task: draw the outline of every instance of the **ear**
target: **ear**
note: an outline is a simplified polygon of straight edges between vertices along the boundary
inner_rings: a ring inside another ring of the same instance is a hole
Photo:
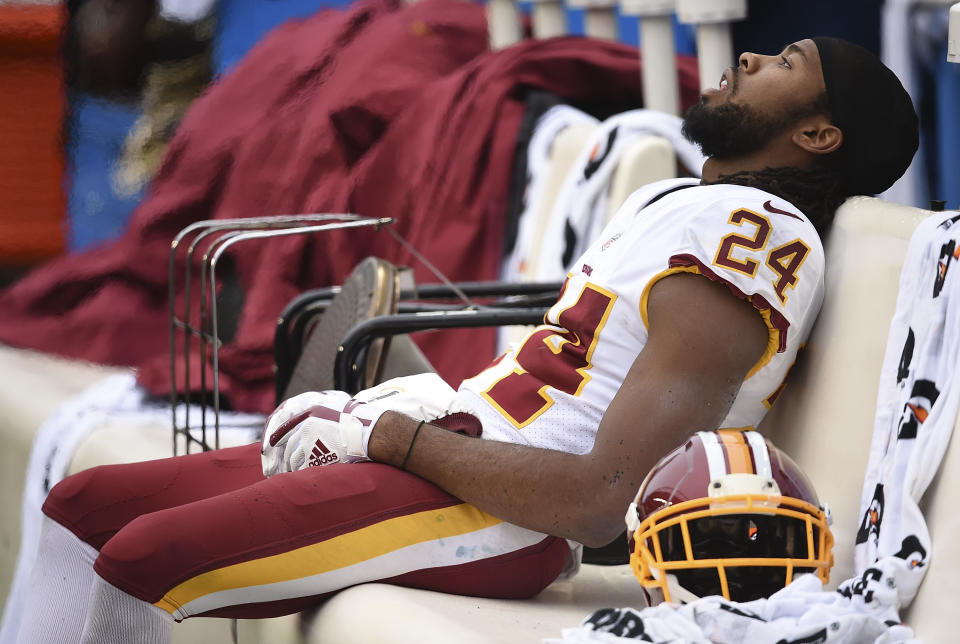
[[[803,120],[791,138],[792,142],[801,149],[815,155],[824,155],[834,152],[841,146],[843,139],[843,133],[836,125],[832,124],[825,115],[818,115]]]

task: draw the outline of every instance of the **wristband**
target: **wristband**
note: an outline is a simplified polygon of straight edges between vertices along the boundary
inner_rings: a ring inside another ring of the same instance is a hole
[[[412,452],[413,447],[421,428],[425,423],[427,421],[420,421],[417,426],[414,433],[405,456],[402,462],[400,467],[406,472],[406,466]]]

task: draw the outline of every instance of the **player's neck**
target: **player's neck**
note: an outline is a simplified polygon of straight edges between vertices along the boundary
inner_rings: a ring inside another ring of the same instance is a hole
[[[735,174],[741,172],[758,172],[769,169],[789,167],[800,168],[808,168],[813,161],[812,156],[785,140],[779,139],[773,141],[759,151],[744,156],[719,158],[711,157],[705,162],[702,171],[702,179],[705,183],[718,181],[721,176]]]

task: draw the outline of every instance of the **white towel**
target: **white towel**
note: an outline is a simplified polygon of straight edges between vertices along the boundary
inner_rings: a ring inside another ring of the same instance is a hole
[[[960,216],[955,211],[930,217],[919,225],[911,238],[900,280],[896,310],[892,320],[881,375],[873,437],[861,501],[861,519],[855,545],[855,567],[861,578],[875,573],[877,561],[892,557],[905,561],[895,578],[901,607],[909,606],[930,563],[931,545],[930,536],[918,503],[937,471],[952,434],[960,402],[960,379],[955,377],[960,357],[960,268],[955,266],[960,256]]]
[[[835,592],[823,592],[820,580],[813,575],[802,575],[787,587],[765,599],[741,603],[727,601],[720,597],[708,597],[680,606],[667,603],[637,611],[631,608],[607,609],[595,612],[578,627],[563,629],[560,639],[545,639],[545,644],[607,643],[611,644],[641,641],[662,644],[684,643],[691,644],[810,644],[875,644],[916,643],[911,629],[898,623],[896,610],[886,601],[889,597],[872,596],[869,602],[860,594],[847,597]]]
[[[584,112],[566,105],[556,105],[545,112],[538,118],[526,152],[527,170],[526,185],[522,210],[518,218],[518,229],[517,238],[510,256],[503,262],[502,279],[506,281],[527,281],[527,265],[531,260],[532,247],[540,242],[536,237],[539,222],[538,217],[544,202],[553,196],[546,194],[545,185],[555,140],[561,132],[574,125],[598,125],[599,120]]]
[[[21,543],[14,575],[0,627],[0,644],[14,644],[19,627],[27,585],[36,556],[42,515],[41,508],[49,490],[65,477],[77,447],[91,431],[104,425],[108,419],[113,422],[129,422],[131,427],[160,426],[171,424],[170,405],[150,403],[143,390],[137,386],[133,372],[112,375],[99,381],[78,395],[66,401],[41,425],[35,437],[26,473],[21,512]],[[221,442],[234,445],[255,441],[262,430],[263,416],[221,412]],[[191,408],[192,424],[198,424],[200,417],[199,408]],[[181,407],[178,423],[182,426],[185,409]],[[213,426],[212,412],[208,420],[208,426]]]
[[[216,0],[160,0],[159,5],[161,16],[166,19],[189,23],[198,21],[208,16],[213,12]]]
[[[698,176],[705,159],[697,146],[684,139],[681,133],[682,120],[677,116],[651,110],[642,109],[625,112],[609,118],[600,124],[580,152],[557,195],[550,214],[549,223],[540,242],[542,246],[536,266],[531,267],[531,280],[562,280],[568,271],[563,258],[574,261],[600,233],[607,220],[608,196],[615,170],[625,152],[642,136],[653,134],[667,139],[674,149],[680,163]]]

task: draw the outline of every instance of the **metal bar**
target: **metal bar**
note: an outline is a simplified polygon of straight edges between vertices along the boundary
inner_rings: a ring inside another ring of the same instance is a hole
[[[947,60],[953,63],[960,63],[960,1],[951,7],[949,12],[948,35]]]
[[[209,255],[209,245],[201,257],[200,286],[200,317],[198,338],[200,346],[200,390],[201,436],[200,445],[202,450],[210,449],[206,442],[206,400],[203,394],[206,390],[206,377],[205,373],[207,332],[206,317],[206,300],[204,264],[207,260]],[[188,249],[185,268],[186,283],[185,288],[185,315],[189,326],[191,299],[190,288],[192,283],[191,272],[195,252],[202,240],[225,229],[218,227],[211,226],[200,231],[194,238]],[[187,359],[185,373],[185,427],[190,428],[189,416],[191,403],[190,380],[190,332],[185,335],[185,354]],[[188,430],[186,438],[186,452],[189,453],[189,448],[192,442],[196,442]],[[216,244],[215,240],[210,244]]]
[[[557,298],[563,283],[558,281],[542,282],[518,282],[484,281],[482,282],[464,282],[456,283],[457,288],[471,297],[480,298],[522,296],[540,295],[549,294]],[[400,300],[428,300],[445,299],[456,300],[458,295],[444,284],[434,283],[419,284],[412,290],[401,291]]]
[[[176,273],[175,268],[175,257],[177,248],[179,244],[179,237],[171,242],[168,270],[168,291],[170,324],[169,343],[171,375],[171,394],[171,425],[173,429],[172,435],[173,439],[172,451],[173,455],[177,455],[177,435],[178,431],[176,418],[177,402],[176,354],[176,337],[175,295],[176,291],[175,280]]]
[[[189,454],[191,444],[198,443],[203,451],[210,449],[206,441],[207,401],[203,395],[206,391],[206,346],[209,335],[206,313],[205,264],[209,257],[209,249],[225,237],[237,234],[239,230],[280,229],[301,225],[307,222],[320,222],[345,219],[360,219],[359,215],[339,214],[307,214],[303,215],[287,215],[241,219],[204,220],[191,224],[178,234],[175,243],[179,243],[191,233],[196,233],[189,246],[185,260],[185,295],[184,318],[186,331],[184,342],[185,367],[184,374],[184,403],[185,449]],[[197,333],[200,343],[200,389],[201,437],[198,442],[189,431],[191,427],[190,410],[192,403],[190,372],[190,337],[193,329],[190,319],[192,300],[192,277],[191,272],[195,253],[201,242],[208,237],[218,233],[224,233],[211,243],[202,257],[200,293],[200,327]],[[215,292],[211,297],[215,302]]]
[[[696,35],[698,59],[698,67],[701,89],[717,86],[724,71],[734,64],[735,56],[733,49],[731,27],[726,23],[701,23],[696,26]]]
[[[168,271],[168,289],[170,322],[171,420],[173,431],[173,455],[178,453],[178,434],[184,434],[185,448],[189,454],[191,444],[197,444],[204,450],[210,449],[206,436],[207,409],[206,344],[211,343],[214,363],[214,379],[213,388],[215,443],[219,446],[219,365],[218,354],[219,338],[215,322],[216,310],[216,288],[215,275],[217,254],[210,251],[243,233],[253,238],[306,233],[348,227],[378,225],[394,221],[388,218],[372,218],[349,213],[309,213],[305,214],[231,219],[204,220],[193,223],[180,230],[171,243]],[[201,395],[201,440],[196,439],[191,432],[190,408],[192,403],[190,375],[191,339],[195,334],[200,341]],[[201,262],[200,309],[199,329],[193,325],[190,317],[192,302],[192,266],[195,260],[195,253],[204,239],[221,232],[206,248]],[[187,250],[184,290],[185,300],[183,320],[179,318],[176,304],[177,284],[177,252],[190,235],[194,236]],[[184,331],[185,373],[183,380],[186,390],[182,401],[178,400],[180,380],[177,373],[177,346],[176,335],[178,328]],[[177,418],[177,408],[181,402],[186,405],[182,428]],[[211,278],[210,290],[206,288],[207,269]]]
[[[584,21],[584,32],[587,37],[610,40],[617,40],[617,18],[614,6],[611,4],[601,6],[593,5],[589,5],[585,8]]]
[[[735,63],[730,22],[745,19],[747,12],[747,0],[676,0],[678,19],[682,22],[696,25],[697,52],[700,88],[714,87],[719,83],[722,72]]]
[[[522,40],[522,23],[520,13],[514,0],[487,0],[486,11],[489,34],[490,50],[496,50],[506,48]]]
[[[645,108],[678,115],[680,110],[678,71],[676,60],[676,47],[671,17],[667,16],[641,16],[639,27],[643,59],[642,85]]]
[[[371,218],[349,213],[312,213],[299,215],[280,215],[259,217],[201,220],[190,224],[179,232],[173,243],[179,242],[187,235],[197,230],[206,228],[215,229],[231,229],[244,230],[266,228],[288,227],[292,225],[300,226],[305,222],[317,222],[335,220],[362,220]]]
[[[201,392],[207,392],[206,381],[207,347],[208,341],[212,348],[212,354],[216,356],[220,343],[215,324],[216,316],[216,287],[211,275],[209,292],[205,287],[207,271],[212,265],[213,257],[218,244],[223,244],[245,232],[230,229],[223,232],[209,244],[204,253],[201,264],[200,335],[200,366]],[[201,413],[201,445],[204,450],[209,450],[206,436],[207,424],[206,420],[207,402],[206,396],[202,396],[200,401]],[[215,407],[214,411],[216,448],[219,448],[219,408]],[[214,356],[214,389],[218,391],[218,375],[216,359]],[[207,304],[209,296],[209,307],[211,318],[214,322],[210,325],[207,315]]]
[[[342,341],[334,365],[335,388],[354,393],[359,390],[358,374],[363,372],[356,363],[359,352],[376,338],[416,331],[450,328],[468,328],[486,326],[500,326],[514,324],[526,324],[535,325],[541,323],[549,307],[475,310],[386,315],[369,319],[353,327]]]
[[[209,279],[211,295],[216,293],[216,269],[217,263],[227,249],[240,242],[286,236],[373,226],[377,227],[394,222],[393,218],[357,219],[351,218],[351,220],[336,223],[269,230],[254,230],[237,233],[221,243],[213,250],[209,265]],[[218,321],[215,297],[211,307],[211,320],[213,387],[213,402],[215,441],[219,446],[219,418],[220,406],[219,383],[219,350]]]
[[[625,15],[634,15],[639,17],[638,33],[642,59],[641,80],[642,84],[644,107],[672,114],[679,114],[680,108],[678,71],[676,61],[676,49],[672,17],[676,9],[675,0],[620,0],[620,11]]]
[[[534,37],[540,39],[551,38],[566,35],[568,31],[566,20],[565,8],[560,0],[535,0],[532,5],[532,29]]]

